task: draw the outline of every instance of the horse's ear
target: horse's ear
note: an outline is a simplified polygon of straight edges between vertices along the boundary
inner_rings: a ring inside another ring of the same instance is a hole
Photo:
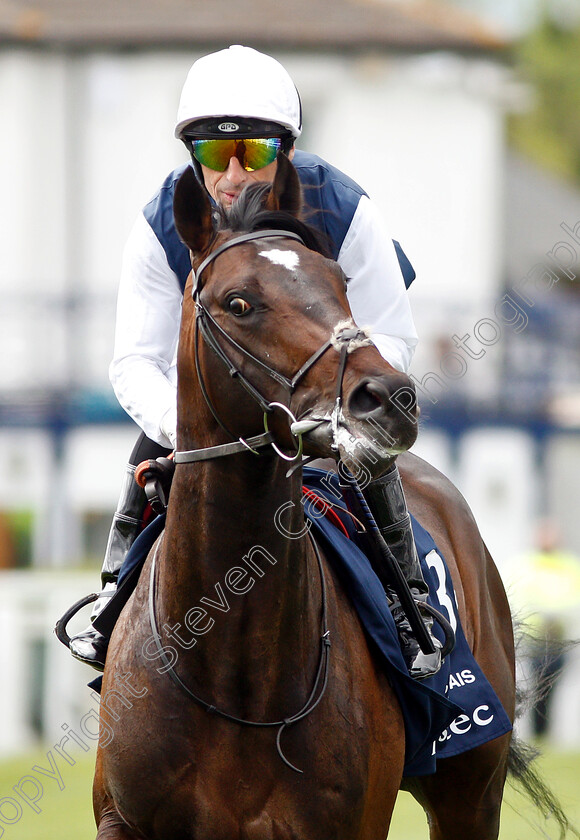
[[[190,166],[187,166],[176,184],[173,202],[173,211],[176,230],[183,241],[193,253],[203,253],[209,245],[214,233],[211,206],[206,190],[199,182]]]
[[[276,173],[270,194],[266,203],[266,209],[274,211],[281,210],[299,218],[302,208],[302,190],[296,169],[285,154],[280,152],[277,157],[277,168]]]

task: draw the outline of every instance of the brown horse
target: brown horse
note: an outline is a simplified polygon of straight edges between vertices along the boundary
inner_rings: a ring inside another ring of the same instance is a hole
[[[185,291],[178,361],[178,460],[164,533],[149,556],[136,591],[118,621],[110,645],[102,689],[102,741],[98,752],[93,801],[101,840],[385,840],[403,771],[405,739],[401,710],[386,675],[375,662],[349,599],[308,537],[288,538],[303,533],[300,472],[283,459],[304,453],[318,457],[348,456],[353,441],[373,448],[383,470],[415,441],[417,424],[413,412],[397,410],[393,395],[411,390],[408,378],[391,367],[352,322],[341,269],[324,255],[309,228],[295,218],[302,200],[294,169],[282,158],[264,210],[261,205],[268,188],[258,187],[239,199],[225,226],[215,228],[207,195],[187,169],[176,190],[175,213],[177,228],[194,256],[194,273]],[[514,711],[514,652],[510,613],[501,582],[464,501],[450,483],[421,460],[405,454],[399,461],[411,510],[431,532],[449,561],[466,636],[483,670],[512,719]],[[437,775],[405,782],[427,811],[432,840],[490,840],[497,837],[510,738],[509,733],[464,755],[439,762]],[[375,428],[380,427],[389,443],[378,453]],[[258,229],[260,238],[246,237],[244,232]]]

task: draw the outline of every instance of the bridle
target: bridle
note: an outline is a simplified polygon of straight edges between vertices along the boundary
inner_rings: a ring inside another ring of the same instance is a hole
[[[223,430],[234,439],[231,443],[201,449],[176,451],[174,457],[176,463],[188,463],[212,459],[239,452],[248,451],[258,455],[260,450],[271,445],[280,457],[293,461],[302,457],[302,434],[323,421],[308,424],[308,428],[298,422],[288,407],[283,403],[270,401],[259,391],[232,360],[218,339],[222,339],[253,366],[264,372],[274,381],[285,389],[289,397],[294,393],[298,384],[330,347],[340,348],[340,354],[335,403],[331,422],[336,433],[341,405],[342,382],[348,353],[371,342],[366,332],[352,325],[339,325],[327,340],[314,352],[290,379],[264,362],[240,344],[221,327],[201,301],[201,276],[210,264],[224,251],[250,241],[275,237],[295,240],[305,245],[303,239],[295,232],[273,229],[265,229],[238,236],[225,242],[208,255],[193,272],[192,297],[195,303],[195,329],[194,346],[196,369],[203,397],[214,418]],[[199,356],[199,336],[226,367],[231,378],[237,380],[258,404],[264,413],[264,433],[248,438],[237,437],[222,420],[211,400],[202,374]],[[276,409],[282,409],[291,419],[291,432],[298,441],[297,452],[291,457],[284,454],[276,445],[272,434],[268,428],[268,416]]]
[[[300,460],[302,455],[302,434],[324,421],[307,421],[300,424],[287,406],[282,403],[269,401],[236,366],[218,339],[222,339],[239,354],[284,388],[291,397],[300,381],[330,347],[340,348],[340,354],[333,424],[337,427],[340,410],[342,386],[347,354],[357,347],[372,343],[365,332],[352,325],[338,325],[329,338],[307,360],[290,379],[265,363],[236,341],[219,325],[200,300],[201,276],[210,263],[226,250],[249,241],[276,237],[296,240],[305,245],[302,238],[293,232],[267,229],[241,235],[224,243],[203,260],[193,275],[192,297],[195,303],[195,363],[203,396],[212,414],[221,427],[235,439],[235,435],[224,424],[211,400],[203,379],[199,357],[199,340],[200,336],[226,367],[231,377],[237,379],[264,412],[265,432],[256,436],[198,450],[175,451],[174,458],[176,463],[189,463],[216,458],[247,450],[259,456],[261,449],[271,445],[279,456],[287,460]],[[165,653],[156,618],[156,551],[151,562],[149,594],[149,618],[154,641],[167,673],[177,687],[208,712],[241,725],[278,729],[276,741],[278,753],[286,765],[297,772],[302,772],[287,759],[282,750],[281,737],[286,728],[305,718],[316,708],[324,696],[328,681],[330,638],[327,620],[327,593],[321,554],[313,536],[309,534],[317,560],[321,589],[321,621],[318,665],[309,697],[298,712],[283,719],[272,721],[258,721],[242,719],[210,704],[192,691],[178,675]],[[278,449],[267,426],[267,418],[276,408],[284,410],[292,421],[291,427],[302,431],[292,432],[299,441],[297,453],[290,458]]]
[[[218,324],[200,301],[201,275],[210,263],[226,250],[249,241],[274,237],[293,239],[305,244],[300,236],[292,232],[267,229],[241,235],[225,242],[202,261],[194,273],[192,295],[196,308],[195,361],[203,396],[215,419],[230,436],[235,437],[222,421],[211,401],[203,380],[199,358],[198,338],[199,334],[226,367],[231,377],[237,379],[263,410],[266,431],[252,438],[235,440],[230,443],[198,450],[175,451],[175,463],[188,463],[220,457],[237,452],[250,451],[257,455],[262,448],[272,445],[277,453],[287,460],[300,460],[302,455],[302,434],[327,420],[298,422],[286,404],[268,401],[233,362],[218,339],[225,341],[254,366],[266,372],[273,380],[282,385],[291,397],[301,380],[332,345],[340,352],[335,394],[335,403],[330,419],[333,440],[332,447],[338,449],[337,438],[339,422],[341,417],[342,385],[348,353],[360,347],[372,343],[366,331],[358,329],[353,323],[337,324],[331,336],[315,351],[292,377],[288,378],[265,363],[236,341]],[[274,727],[278,729],[276,742],[278,753],[287,766],[298,772],[302,772],[285,757],[281,745],[281,736],[286,728],[304,718],[316,708],[323,698],[328,682],[330,641],[327,620],[327,600],[322,559],[316,543],[309,532],[318,563],[322,597],[320,647],[318,665],[310,695],[300,710],[292,716],[274,721],[258,721],[243,719],[217,708],[197,695],[182,681],[166,654],[158,628],[155,606],[156,596],[156,550],[151,563],[149,593],[149,612],[150,624],[157,651],[164,664],[164,673],[168,673],[176,686],[206,711],[238,724],[256,727]],[[267,426],[267,417],[276,408],[282,408],[293,421],[290,430],[300,440],[297,454],[290,459],[276,447]],[[370,529],[382,543],[388,564],[398,570],[398,565],[381,534],[353,475],[350,480],[366,515]],[[422,628],[427,650],[432,644],[411,593],[407,587],[409,615],[417,639]],[[430,611],[443,624],[443,618],[430,607]]]

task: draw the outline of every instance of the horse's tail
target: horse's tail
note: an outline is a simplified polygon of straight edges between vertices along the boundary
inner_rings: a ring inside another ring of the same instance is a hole
[[[554,821],[560,833],[560,840],[569,836],[580,838],[579,830],[571,823],[557,797],[542,777],[540,772],[535,765],[538,758],[541,754],[537,748],[519,738],[513,734],[508,756],[508,781],[534,803],[535,807],[546,821]],[[516,702],[516,721],[527,710],[540,701],[547,694],[559,673],[547,672],[539,676],[535,684],[518,682]],[[516,642],[516,649],[520,650],[534,641],[533,635],[522,620],[514,618],[514,627]],[[560,644],[561,654],[578,645],[577,641],[563,641]]]
[[[508,756],[508,777],[512,784],[521,790],[524,795],[532,801],[544,820],[555,823],[560,833],[560,840],[569,836],[580,838],[580,833],[571,823],[554,793],[543,779],[534,765],[540,753],[536,748],[513,735]]]

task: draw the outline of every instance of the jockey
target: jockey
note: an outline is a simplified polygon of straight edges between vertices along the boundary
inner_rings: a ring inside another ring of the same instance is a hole
[[[199,59],[193,64],[182,90],[175,133],[188,149],[192,160],[173,171],[137,218],[125,248],[119,292],[114,356],[109,372],[117,399],[143,431],[130,457],[102,568],[103,588],[93,610],[93,621],[114,593],[119,572],[127,552],[141,528],[147,497],[134,478],[135,468],[141,461],[167,455],[176,445],[176,356],[183,291],[191,266],[189,253],[174,228],[172,205],[175,184],[186,166],[191,166],[214,202],[228,208],[249,182],[273,182],[277,152],[284,151],[293,162],[303,186],[307,220],[327,236],[336,259],[349,279],[347,293],[355,323],[373,326],[373,340],[382,356],[399,371],[408,370],[417,340],[406,289],[416,274],[399,246],[385,232],[380,215],[364,191],[355,182],[317,156],[294,148],[301,131],[301,105],[298,91],[285,69],[274,59],[246,46],[233,46]],[[364,491],[372,511],[416,598],[425,600],[427,591],[419,564],[402,487],[396,465],[386,475],[372,482]],[[405,658],[413,677],[428,677],[440,668],[440,650],[428,656],[422,653],[402,612],[395,615]],[[108,640],[91,625],[71,639],[70,648],[74,657],[103,670]]]

